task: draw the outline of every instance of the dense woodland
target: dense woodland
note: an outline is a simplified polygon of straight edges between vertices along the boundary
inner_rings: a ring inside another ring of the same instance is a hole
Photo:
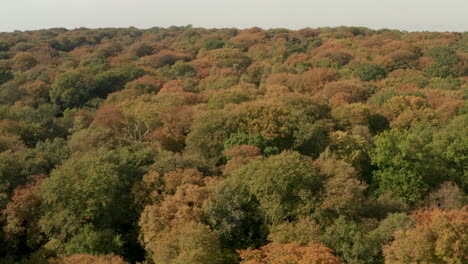
[[[149,29],[53,29],[0,34],[0,263],[67,264],[89,263],[106,264],[142,263],[153,264],[349,264],[467,263],[468,249],[468,157],[468,33],[407,32],[350,27],[293,30],[281,29],[204,29],[187,26]]]

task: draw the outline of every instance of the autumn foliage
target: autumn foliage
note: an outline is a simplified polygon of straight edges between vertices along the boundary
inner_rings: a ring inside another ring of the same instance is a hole
[[[307,28],[299,30],[250,28],[205,29],[188,26],[173,26],[168,28],[47,29],[34,31],[0,33],[0,264],[132,263],[159,264],[318,264],[467,263],[468,119],[468,55],[466,32],[413,32],[359,27]]]

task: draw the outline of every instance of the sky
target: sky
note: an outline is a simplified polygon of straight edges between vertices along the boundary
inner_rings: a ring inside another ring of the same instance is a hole
[[[245,28],[257,26],[265,29],[276,28],[298,29],[307,27],[362,26],[374,29],[386,28],[413,31],[468,31],[468,0],[326,0],[320,1],[312,0],[154,0],[1,0],[0,15],[0,32],[8,32],[16,30],[31,30],[61,27],[70,29],[82,27],[92,28],[113,27],[135,27],[140,28],[179,26],[191,24],[195,27],[216,28],[224,28],[228,27]]]

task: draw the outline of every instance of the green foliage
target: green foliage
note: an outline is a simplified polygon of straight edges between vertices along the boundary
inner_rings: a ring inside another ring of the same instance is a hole
[[[96,95],[97,95],[104,98],[107,94],[123,89],[124,86],[127,80],[126,81],[126,77],[122,72],[106,71],[96,74],[95,79],[95,91]]]
[[[47,139],[45,141],[41,141],[36,144],[35,151],[37,151],[39,155],[43,156],[49,163],[51,168],[56,166],[60,164],[69,157],[71,153],[69,149],[65,140],[61,138],[54,138],[53,140]]]
[[[360,66],[355,72],[356,76],[360,78],[363,82],[364,81],[380,80],[386,77],[386,73],[384,69],[379,66],[378,64],[368,63],[364,63],[360,65]]]
[[[232,115],[228,111],[224,111],[210,111],[202,114],[194,120],[191,130],[186,139],[187,147],[189,151],[202,157],[208,160],[213,160],[214,163],[218,162],[222,156],[221,152],[224,150],[224,140],[228,138],[231,133],[234,132],[233,126],[230,121]]]
[[[31,150],[25,150],[20,152],[16,152],[9,150],[6,151],[0,152],[0,208],[4,209],[6,204],[9,200],[12,192],[17,186],[26,184],[32,182],[33,176],[47,172],[47,162],[41,157],[36,156]]]
[[[226,105],[231,104],[239,104],[246,101],[248,101],[254,96],[250,95],[247,91],[238,91],[236,90],[232,91],[230,90],[226,90],[228,91],[223,91],[214,95],[210,97],[207,103],[210,108],[215,109],[223,109]]]
[[[42,206],[45,214],[40,221],[42,231],[51,237],[70,242],[70,247],[74,250],[91,250],[95,247],[102,246],[94,243],[105,243],[107,238],[96,235],[80,246],[79,242],[86,234],[78,235],[82,232],[96,232],[98,231],[82,230],[82,224],[89,224],[97,230],[106,230],[110,228],[118,232],[123,232],[119,229],[134,220],[134,213],[130,206],[132,199],[130,192],[131,187],[142,175],[142,167],[152,161],[144,149],[120,149],[116,151],[110,151],[102,148],[96,151],[74,155],[51,173],[50,177],[42,182],[40,195],[43,201]],[[79,237],[73,240],[75,236]]]
[[[285,151],[280,154],[271,156],[262,160],[254,160],[238,170],[231,176],[240,179],[247,185],[250,192],[254,195],[260,204],[260,209],[263,213],[266,221],[273,224],[277,224],[288,219],[294,219],[302,215],[308,215],[314,211],[316,204],[316,200],[315,196],[321,188],[321,183],[322,179],[313,166],[311,160],[307,157],[291,151]]]
[[[0,85],[14,78],[13,74],[9,68],[5,67],[0,67]]]
[[[274,243],[293,243],[297,242],[302,245],[306,245],[315,240],[322,235],[321,227],[317,223],[317,222],[307,217],[303,217],[298,220],[294,222],[285,222],[278,225],[272,227],[268,236],[268,240]]]
[[[350,220],[342,216],[337,219],[330,225],[326,228],[324,233],[320,240],[323,243],[331,248],[335,249],[337,255],[342,257],[347,263],[362,263],[354,249],[358,244],[365,243],[364,238],[368,227],[362,223]]]
[[[82,254],[90,254],[94,255],[107,254],[115,252],[118,252],[123,245],[119,235],[113,234],[112,230],[96,230],[91,224],[87,224],[79,230],[77,234],[70,239],[64,246],[64,250],[67,255]]]
[[[110,65],[105,60],[99,59],[93,59],[95,60],[85,61],[81,61],[80,65],[85,67],[89,69],[92,72],[96,74],[100,72],[106,71],[110,69]]]
[[[354,245],[354,251],[359,257],[359,263],[384,263],[384,259],[382,251],[382,247],[390,242],[394,240],[394,233],[399,230],[405,230],[413,228],[415,225],[415,220],[411,217],[401,213],[390,214],[390,215],[379,223],[378,227],[367,233],[365,237],[361,243]]]
[[[267,232],[267,228],[262,219],[262,215],[258,212],[259,203],[255,197],[249,192],[247,187],[242,182],[233,180],[228,180],[216,188],[206,209],[209,224],[220,237],[222,245],[227,248],[234,249],[240,249],[247,246],[258,247],[264,243]]]
[[[425,72],[432,76],[437,77],[441,77],[443,78],[451,76],[457,76],[457,74],[453,72],[453,68],[460,60],[453,49],[449,47],[445,46],[441,46],[430,49],[425,54],[435,59],[434,63],[425,68]]]
[[[139,43],[135,45],[131,48],[131,53],[137,57],[142,57],[147,56],[152,54],[154,50],[153,46],[152,46],[148,43]]]
[[[468,187],[468,139],[466,135],[468,134],[468,115],[464,114],[455,118],[443,129],[439,133],[435,134],[431,147],[434,152],[440,159],[446,173],[446,177],[459,184],[466,191]]]
[[[379,193],[390,192],[411,202],[415,202],[422,198],[430,186],[435,186],[440,180],[437,172],[441,169],[430,164],[431,157],[425,148],[425,144],[420,137],[393,129],[382,133],[374,138],[375,147],[371,154],[371,158],[372,164],[376,165],[379,169],[374,172],[374,179],[378,186]]]
[[[231,134],[224,142],[224,150],[228,150],[234,146],[245,145],[249,145],[258,147],[264,154],[268,156],[274,154],[278,154],[279,151],[275,144],[273,140],[265,138],[260,134],[249,135],[241,131]]]
[[[93,94],[96,88],[95,82],[90,74],[80,71],[72,71],[61,74],[57,77],[51,88],[50,93],[50,97],[53,102],[59,105],[64,109],[83,105],[87,101],[93,97]]]
[[[208,39],[210,40],[206,40],[203,44],[202,47],[208,50],[223,48],[225,45],[224,41],[220,39]]]
[[[179,61],[177,62],[171,66],[171,72],[173,76],[172,78],[175,79],[179,79],[191,77],[194,77],[196,73],[195,70],[191,64],[182,62],[183,61]]]

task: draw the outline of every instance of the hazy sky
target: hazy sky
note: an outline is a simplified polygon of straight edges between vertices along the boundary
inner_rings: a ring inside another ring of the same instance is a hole
[[[307,27],[340,26],[366,26],[374,29],[385,28],[415,31],[425,30],[432,31],[468,31],[468,0],[294,0],[127,0],[1,0],[0,15],[0,31],[28,30],[58,27],[74,28],[81,27],[95,28],[104,27],[128,27],[147,28],[155,26],[167,27],[173,25],[184,25],[191,24],[195,27],[221,28],[226,27],[246,28],[256,26],[264,28],[284,28],[297,29]]]

